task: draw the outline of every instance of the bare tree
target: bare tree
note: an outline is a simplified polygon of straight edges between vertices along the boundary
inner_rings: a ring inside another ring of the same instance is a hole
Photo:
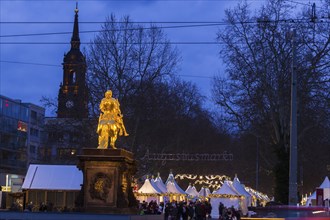
[[[293,60],[298,77],[298,107],[299,111],[298,126],[299,138],[298,143],[301,151],[309,147],[303,143],[312,136],[307,135],[312,129],[329,128],[329,48],[329,23],[310,23],[310,17],[303,13],[299,15],[299,19],[293,18],[294,10],[289,4],[283,1],[271,0],[253,15],[247,3],[240,4],[234,9],[226,11],[226,21],[228,25],[225,30],[218,32],[218,41],[224,44],[220,53],[226,65],[226,77],[215,77],[213,91],[215,102],[224,109],[228,120],[243,132],[248,132],[262,139],[268,149],[265,159],[274,169],[276,181],[275,195],[279,201],[287,202],[288,180],[288,152],[290,137],[290,101],[291,67]],[[287,34],[294,29],[297,33],[297,40],[293,42],[287,39]],[[319,140],[318,144],[323,147],[330,143]],[[296,46],[296,54],[292,54],[292,47]],[[326,133],[322,132],[317,136],[321,137]]]
[[[102,31],[95,37],[87,51],[88,75],[88,83],[90,91],[91,102],[93,113],[98,112],[98,104],[107,89],[111,89],[116,97],[123,103],[125,109],[128,97],[140,93],[144,93],[154,83],[165,80],[176,72],[180,58],[176,49],[172,47],[162,30],[156,26],[144,27],[130,21],[129,17],[127,16],[118,21],[114,15],[110,15],[102,27]],[[125,112],[129,114],[128,108]]]

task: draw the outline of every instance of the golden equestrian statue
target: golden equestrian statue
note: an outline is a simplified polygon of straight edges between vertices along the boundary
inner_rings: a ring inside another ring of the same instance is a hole
[[[121,135],[128,136],[123,121],[123,115],[121,114],[120,107],[118,100],[112,97],[112,91],[108,90],[105,94],[105,98],[103,98],[100,104],[100,108],[101,112],[99,117],[99,121],[97,129],[97,132],[99,136],[98,141],[98,149],[104,149],[108,148],[109,144],[109,138],[110,140],[110,146],[112,149],[116,149],[115,145],[115,141],[117,140],[118,135],[123,136]]]

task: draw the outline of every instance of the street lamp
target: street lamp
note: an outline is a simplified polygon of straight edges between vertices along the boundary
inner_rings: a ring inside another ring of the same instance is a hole
[[[291,77],[291,109],[290,132],[290,157],[289,178],[289,205],[296,205],[298,201],[297,190],[297,74],[295,70],[296,48],[296,31],[297,30],[293,29],[286,35],[290,38],[292,46],[292,54]]]

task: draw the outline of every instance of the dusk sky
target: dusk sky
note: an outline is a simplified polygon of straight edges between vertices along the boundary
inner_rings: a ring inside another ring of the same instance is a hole
[[[71,35],[73,27],[74,11],[76,4],[76,0],[0,0],[0,94],[10,98],[41,105],[40,100],[43,96],[53,98],[57,97],[59,86],[62,80],[62,63],[64,53],[69,52]],[[161,27],[197,25],[203,24],[205,26],[193,27],[165,28],[164,31],[171,42],[194,43],[188,44],[173,44],[180,52],[182,60],[178,74],[183,79],[195,83],[202,94],[210,100],[211,76],[224,73],[219,55],[220,46],[216,44],[206,44],[200,42],[216,42],[216,32],[225,27],[221,25],[214,25],[214,22],[221,22],[224,17],[224,9],[237,5],[239,1],[233,0],[179,0],[175,1],[103,0],[78,0],[81,50],[88,46],[86,43],[91,41],[97,33],[81,33],[85,31],[99,31],[106,17],[113,13],[118,19],[128,14],[133,22],[202,22],[200,23],[157,23]],[[262,4],[266,1],[248,1],[250,5]],[[59,34],[67,31],[70,34]],[[33,35],[31,36],[19,36],[21,35]]]

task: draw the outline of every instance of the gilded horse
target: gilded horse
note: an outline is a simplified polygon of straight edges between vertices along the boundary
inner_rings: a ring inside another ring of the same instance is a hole
[[[109,145],[110,140],[110,147],[116,150],[115,143],[116,139],[117,141],[118,135],[123,136],[121,135],[128,136],[123,121],[119,106],[120,106],[118,100],[112,97],[112,93],[109,89],[105,94],[105,98],[102,99],[100,106],[101,113],[99,117],[99,121],[97,129],[97,133],[99,134],[99,144],[98,148],[102,149],[106,149]]]

